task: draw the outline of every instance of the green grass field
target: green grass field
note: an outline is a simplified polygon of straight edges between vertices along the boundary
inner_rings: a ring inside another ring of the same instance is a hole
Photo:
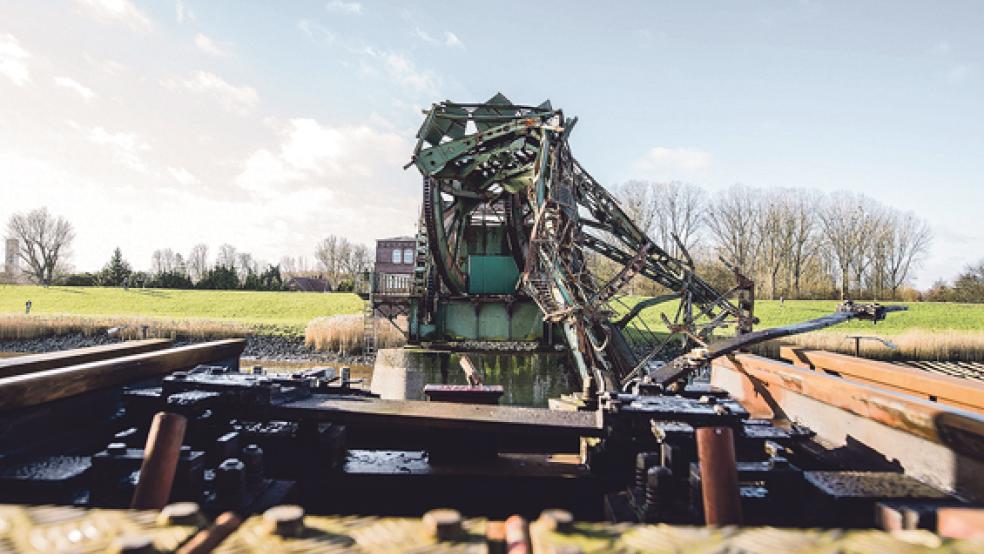
[[[199,319],[238,322],[255,328],[303,336],[305,324],[317,317],[361,312],[363,302],[358,296],[348,293],[330,293],[326,294],[283,292],[175,290],[167,289],[129,289],[93,287],[49,287],[0,285],[0,314],[23,314],[26,300],[32,300],[31,314],[86,316],[135,316],[159,319]]]
[[[360,313],[363,303],[356,295],[347,293],[320,294],[283,292],[171,290],[159,289],[130,289],[87,287],[49,287],[0,285],[0,314],[23,314],[25,300],[32,300],[32,314],[48,315],[142,317],[161,319],[195,319],[236,322],[267,331],[303,335],[305,325],[316,317]],[[915,329],[930,331],[984,331],[984,304],[911,303],[907,312],[890,314],[887,320],[878,324],[876,330],[881,334],[897,334]],[[814,318],[836,310],[837,301],[787,301],[781,307],[778,301],[757,301],[756,314],[761,319],[760,328],[792,323]],[[663,311],[672,316],[676,304],[668,303],[644,310],[645,321],[655,330],[662,329],[658,312]],[[853,322],[833,328],[837,330],[872,329],[869,322]],[[630,297],[625,300],[630,304],[640,299]]]
[[[892,335],[917,329],[929,331],[984,331],[984,304],[883,302],[887,305],[896,304],[909,306],[907,311],[888,314],[886,319],[873,327],[880,334]],[[788,300],[781,305],[779,301],[759,300],[755,304],[755,314],[761,321],[756,328],[767,328],[809,320],[834,312],[840,301]],[[642,311],[646,324],[655,330],[664,328],[658,314],[663,311],[672,319],[676,309],[676,302],[668,302]],[[873,330],[872,322],[854,321],[827,329],[844,331],[856,329]],[[624,301],[631,306],[642,297],[627,297]]]

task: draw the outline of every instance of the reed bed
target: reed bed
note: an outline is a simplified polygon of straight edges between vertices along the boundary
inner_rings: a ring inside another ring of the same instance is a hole
[[[347,354],[361,353],[363,349],[365,333],[363,315],[347,314],[316,318],[309,322],[305,330],[305,344],[309,347],[319,351]],[[386,348],[400,346],[405,343],[405,336],[389,322],[383,318],[376,318],[375,323],[378,348]],[[396,322],[403,330],[407,328],[406,317],[400,316]]]
[[[112,330],[113,334],[126,339],[149,338],[223,338],[240,337],[252,331],[248,326],[238,322],[197,319],[170,319],[143,317],[113,317],[41,314],[37,315],[11,314],[0,314],[0,339],[9,340],[32,339],[80,333],[86,336],[105,334]]]
[[[894,344],[898,348],[894,350],[878,341],[872,340],[861,340],[860,355],[866,358],[884,360],[903,360],[984,362],[984,333],[963,331],[933,331],[921,329],[913,329],[897,334],[887,335],[859,332],[850,333],[836,332],[818,332],[789,337],[756,345],[752,350],[758,354],[774,357],[778,355],[779,347],[783,345],[793,345],[853,355],[855,354],[855,340],[848,337],[853,335],[870,336],[878,336]]]

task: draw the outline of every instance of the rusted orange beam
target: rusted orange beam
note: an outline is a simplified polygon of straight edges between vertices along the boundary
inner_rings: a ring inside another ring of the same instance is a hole
[[[729,427],[706,427],[696,429],[696,438],[700,471],[703,508],[706,524],[714,526],[737,525],[742,524],[742,515],[733,434]]]
[[[909,433],[964,452],[984,452],[984,415],[887,390],[875,386],[846,380],[806,369],[795,367],[787,363],[749,354],[738,354],[715,360],[713,382],[728,389],[743,404],[761,409],[781,406],[786,391],[799,394]],[[742,382],[735,382],[734,375],[717,374],[723,369],[738,375]]]
[[[785,346],[780,348],[780,358],[800,367],[835,372],[847,379],[851,379],[964,409],[984,413],[984,383],[945,375],[936,374],[883,362],[820,350]]]

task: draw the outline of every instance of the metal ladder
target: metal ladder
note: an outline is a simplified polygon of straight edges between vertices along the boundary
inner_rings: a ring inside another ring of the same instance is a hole
[[[375,357],[377,349],[378,339],[375,322],[374,293],[370,287],[369,296],[363,307],[364,340],[363,347],[363,352],[364,356],[371,358]]]

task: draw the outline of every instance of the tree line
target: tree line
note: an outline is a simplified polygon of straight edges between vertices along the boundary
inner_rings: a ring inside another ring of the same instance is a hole
[[[44,207],[27,213],[11,215],[7,228],[9,236],[18,240],[18,258],[23,274],[32,282],[43,285],[134,287],[186,289],[196,288],[200,289],[285,290],[291,277],[306,277],[326,279],[331,289],[352,291],[357,275],[372,268],[373,253],[366,245],[356,244],[343,237],[331,235],[319,242],[314,252],[315,264],[309,265],[306,257],[283,256],[278,264],[266,263],[230,244],[223,244],[215,252],[214,261],[210,255],[210,247],[203,243],[197,244],[185,255],[171,248],[163,248],[153,251],[148,271],[135,270],[118,246],[101,270],[94,272],[73,272],[67,261],[71,245],[75,237],[74,227],[64,217],[54,216]]]
[[[932,235],[928,223],[911,212],[900,211],[859,193],[841,192],[826,194],[810,190],[783,188],[758,188],[736,185],[713,194],[694,184],[675,182],[628,181],[613,190],[627,214],[662,247],[677,258],[692,258],[699,274],[707,276],[721,291],[734,286],[734,279],[718,260],[725,260],[755,281],[759,298],[868,298],[893,299],[914,294],[908,285],[931,245]]]

